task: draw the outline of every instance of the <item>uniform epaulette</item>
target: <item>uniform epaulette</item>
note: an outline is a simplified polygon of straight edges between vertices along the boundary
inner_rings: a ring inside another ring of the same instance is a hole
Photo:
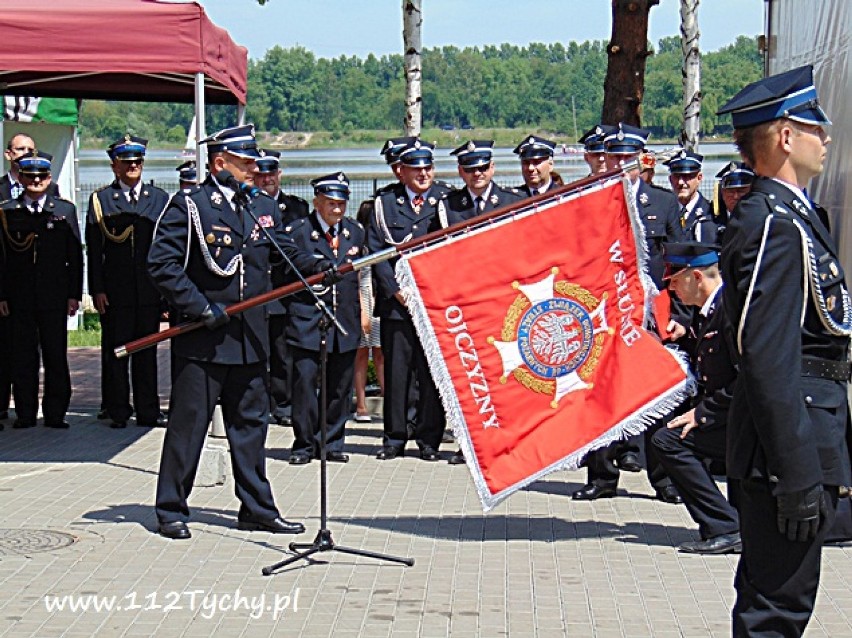
[[[285,225],[284,231],[288,234],[297,229],[301,227],[303,224],[308,222],[308,217],[302,217],[293,221],[286,226]]]

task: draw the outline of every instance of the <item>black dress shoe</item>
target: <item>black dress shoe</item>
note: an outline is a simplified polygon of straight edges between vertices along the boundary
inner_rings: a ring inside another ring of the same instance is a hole
[[[311,457],[307,454],[301,453],[292,453],[289,459],[289,464],[294,465],[306,465],[311,461]]]
[[[111,428],[116,429],[123,429],[127,427],[127,425],[126,421],[113,421],[110,425]]]
[[[618,468],[629,472],[640,472],[642,468],[637,455],[631,452],[628,452],[621,456],[618,461]]]
[[[466,460],[461,450],[459,450],[451,456],[448,460],[448,464],[456,465],[457,464],[465,464]]]
[[[71,425],[67,422],[63,421],[58,421],[54,422],[44,422],[45,427],[56,429],[69,429]]]
[[[674,485],[668,485],[660,489],[656,490],[656,498],[661,501],[672,504],[679,504],[683,502],[683,500]]]
[[[678,546],[678,550],[685,553],[706,554],[714,555],[715,554],[740,553],[742,549],[742,545],[740,533],[737,532],[733,533],[720,535],[701,541],[694,541],[686,542]]]
[[[152,421],[143,421],[141,422],[137,420],[137,426],[142,427],[150,428],[159,427],[166,427],[167,423],[165,416],[161,413]]]
[[[587,484],[582,488],[572,493],[572,498],[575,500],[595,500],[601,498],[610,498],[616,496],[616,488],[614,487],[602,486],[594,484]]]
[[[191,538],[191,533],[185,522],[179,521],[174,521],[176,522],[161,523],[158,530],[160,535],[166,538],[177,540],[183,540]]]
[[[238,529],[249,531],[264,531],[272,533],[293,534],[299,534],[304,532],[305,528],[303,524],[299,522],[293,522],[287,521],[279,516],[275,518],[266,520],[254,519],[242,519],[238,520]]]
[[[21,429],[32,428],[36,426],[35,421],[31,421],[23,419],[16,419],[14,422],[12,427],[15,429]]]
[[[439,452],[430,446],[426,446],[420,450],[420,459],[427,461],[436,461],[440,460],[440,456]]]
[[[330,451],[326,453],[326,459],[328,462],[349,463],[349,455],[345,453],[341,452],[336,452]]]
[[[442,443],[451,443],[455,441],[454,432],[450,429],[445,429],[442,436]]]
[[[376,456],[377,460],[391,460],[405,455],[405,449],[392,446],[383,446]]]

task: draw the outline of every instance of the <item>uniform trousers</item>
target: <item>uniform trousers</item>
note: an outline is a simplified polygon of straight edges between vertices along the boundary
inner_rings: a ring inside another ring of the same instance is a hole
[[[236,496],[241,502],[240,515],[262,520],[273,519],[279,515],[265,469],[265,446],[268,424],[267,362],[232,365],[198,361],[176,355],[174,363],[175,374],[173,378],[168,424],[162,451],[156,496],[156,513],[161,524],[189,520],[187,500],[191,492],[207,431],[216,403],[220,399],[230,451]]]
[[[412,386],[416,383],[416,422],[413,429],[413,435],[420,449],[428,448],[437,449],[440,445],[444,429],[445,419],[435,384],[431,375],[423,349],[410,319],[403,320],[383,318],[380,323],[381,343],[385,359],[385,396],[383,410],[384,427],[383,446],[403,448],[408,438],[409,402],[414,390]]]
[[[724,427],[716,427],[705,430],[694,428],[681,440],[682,428],[670,429],[662,427],[652,436],[652,443],[658,459],[675,486],[692,518],[698,524],[701,538],[705,540],[724,534],[736,533],[740,528],[737,512],[720,491],[705,461],[724,462],[725,456],[726,431]]]
[[[9,409],[11,394],[11,350],[10,327],[10,321],[8,317],[0,317],[0,413]]]
[[[742,552],[734,581],[737,597],[732,613],[733,636],[789,637],[802,635],[813,610],[819,582],[822,546],[828,530],[832,527],[837,507],[838,492],[836,487],[826,487],[823,496],[828,512],[815,538],[805,542],[791,541],[777,529],[777,504],[770,482],[759,479],[731,480],[729,482],[732,499],[739,513],[742,542]]]
[[[159,329],[160,313],[158,305],[133,307],[108,307],[106,313],[101,315],[103,359],[103,377],[102,390],[106,391],[102,398],[104,407],[113,421],[126,423],[135,410],[138,423],[154,424],[159,416],[160,408],[157,380],[157,356],[155,347],[145,349],[133,354],[129,357],[119,358],[114,355],[114,348],[155,332]],[[133,391],[133,408],[130,401],[131,378]]]
[[[67,354],[67,315],[63,309],[38,310],[11,305],[10,328],[14,337],[11,341],[11,374],[15,404],[16,416],[22,422],[34,423],[37,418],[40,359],[44,369],[44,386],[42,407],[45,423],[60,423],[64,421],[72,393]]]
[[[614,462],[626,453],[638,454],[640,450],[636,437],[631,437],[625,441],[619,441],[608,446],[590,453],[585,462],[587,469],[588,483],[602,487],[616,488],[620,477],[620,471]],[[664,468],[660,463],[651,441],[655,432],[678,413],[674,412],[649,428],[643,433],[648,480],[653,488],[658,491],[671,484],[671,479],[667,476]]]
[[[270,374],[270,387],[271,409],[273,417],[277,419],[287,416],[292,402],[292,385],[293,365],[292,348],[286,340],[285,333],[288,317],[284,315],[269,315],[269,326],[270,358],[269,362]]]
[[[319,351],[307,350],[291,344],[293,363],[293,392],[292,417],[295,438],[291,452],[306,454],[315,458],[320,458],[320,437],[318,381],[320,374]],[[344,447],[345,425],[351,413],[351,401],[354,377],[354,362],[356,350],[345,352],[328,352],[326,379],[326,417],[327,431],[326,448],[328,452],[342,452]]]

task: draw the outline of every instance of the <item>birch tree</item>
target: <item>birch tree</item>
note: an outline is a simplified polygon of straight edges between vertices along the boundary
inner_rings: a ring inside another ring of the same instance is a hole
[[[699,140],[701,99],[700,68],[699,31],[697,17],[697,11],[700,0],[681,0],[680,6],[681,26],[681,45],[683,57],[682,75],[683,81],[683,123],[679,138],[682,146],[690,150],[697,151]]]
[[[421,58],[422,40],[421,32],[422,24],[422,0],[402,0],[403,20],[404,62],[406,81],[405,112],[404,126],[406,136],[419,136],[422,124],[422,62]]]

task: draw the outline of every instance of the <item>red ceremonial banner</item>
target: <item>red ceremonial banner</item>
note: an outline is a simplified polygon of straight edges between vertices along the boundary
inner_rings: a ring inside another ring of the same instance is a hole
[[[509,494],[557,469],[576,469],[589,451],[643,430],[682,401],[692,382],[681,359],[644,328],[656,289],[641,267],[645,259],[641,226],[633,206],[628,208],[624,181],[614,178],[578,193],[563,194],[477,228],[468,229],[437,244],[404,254],[396,270],[450,421],[466,457],[486,511]]]

